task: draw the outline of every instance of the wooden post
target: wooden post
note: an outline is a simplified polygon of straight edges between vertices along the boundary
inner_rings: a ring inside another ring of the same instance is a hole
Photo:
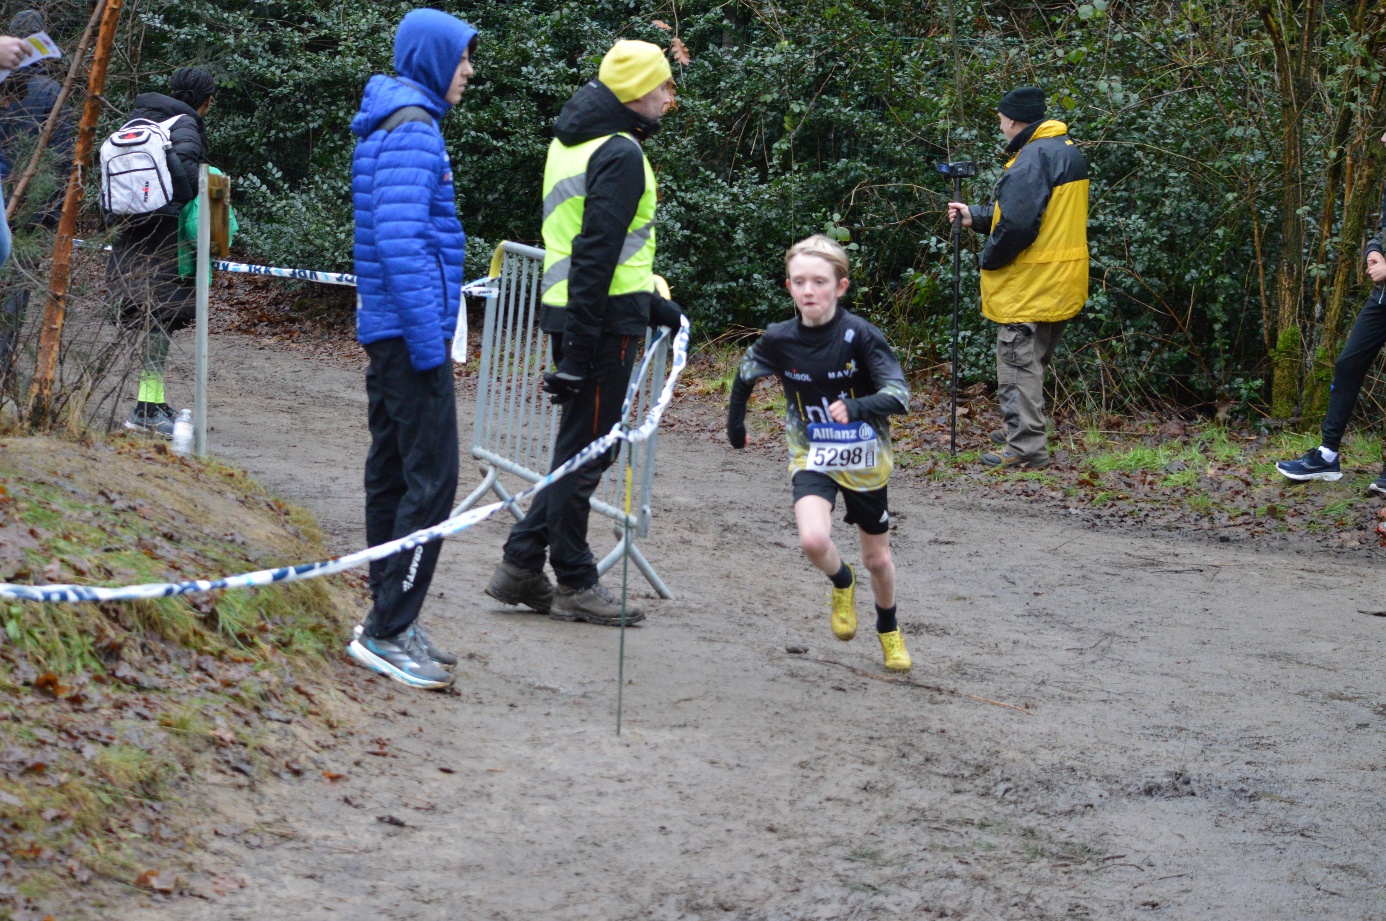
[[[84,176],[91,154],[97,122],[101,107],[105,79],[123,0],[106,0],[89,78],[89,84],[72,167],[56,238],[50,287],[39,343],[39,350],[29,409],[30,429],[48,428],[52,423],[52,397],[65,314],[68,286],[71,270],[71,255],[78,217],[84,195]]]
[[[199,186],[196,259],[195,264],[196,310],[195,345],[195,396],[193,417],[194,427],[194,453],[202,458],[206,453],[208,342],[212,213],[209,191],[211,177],[208,165],[204,163],[199,166]]]
[[[106,0],[97,0],[89,21],[76,49],[73,53],[68,72],[60,91],[41,131],[27,166],[16,183],[7,202],[6,217],[11,223],[38,168],[43,152],[47,146],[68,99],[77,74],[103,11]]]
[[[211,251],[217,258],[226,259],[230,251],[230,229],[229,225],[230,207],[230,178],[222,174],[208,174],[208,193],[210,204],[211,230]]]

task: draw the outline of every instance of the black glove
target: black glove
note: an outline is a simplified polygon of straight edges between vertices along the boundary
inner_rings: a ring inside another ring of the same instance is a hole
[[[654,327],[667,327],[676,332],[680,329],[681,323],[685,315],[679,304],[671,300],[655,297],[651,306],[648,326]]]
[[[550,394],[551,402],[555,405],[561,405],[573,399],[583,387],[584,378],[566,371],[561,366],[558,370],[544,374],[543,389]]]

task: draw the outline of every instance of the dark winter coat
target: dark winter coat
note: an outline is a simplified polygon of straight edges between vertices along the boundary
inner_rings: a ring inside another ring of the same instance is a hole
[[[594,340],[598,332],[619,335],[642,335],[650,319],[652,303],[663,299],[644,291],[610,297],[611,282],[646,183],[642,151],[626,139],[614,136],[592,154],[586,170],[586,192],[581,233],[573,242],[566,309],[543,306],[540,328],[551,334],[571,333],[574,339]],[[553,128],[556,140],[569,147],[625,131],[643,143],[658,131],[659,123],[646,120],[621,102],[606,86],[594,80],[580,88],[563,108]]]
[[[451,108],[444,97],[461,58],[474,39],[476,30],[449,15],[416,9],[401,27],[396,46],[397,77],[372,76],[351,129],[359,137],[352,160],[352,188],[355,222],[354,266],[358,281],[357,338],[364,345],[391,338],[404,338],[414,370],[424,373],[449,359],[445,343],[453,336],[461,301],[466,236],[457,216],[452,168],[438,123]],[[423,121],[407,121],[386,132],[379,126],[404,107],[419,107],[428,114]]]
[[[21,140],[26,135],[37,137],[56,104],[61,91],[60,83],[41,73],[26,74],[21,71],[10,76],[7,82],[17,80],[16,91],[22,89],[23,95],[0,108],[0,178],[8,178],[22,165],[16,161],[21,151]],[[65,168],[71,162],[75,141],[70,115],[65,106],[48,144]]]

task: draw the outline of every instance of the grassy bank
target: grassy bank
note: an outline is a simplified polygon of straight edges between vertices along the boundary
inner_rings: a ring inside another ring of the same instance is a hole
[[[329,653],[337,648],[349,622],[361,613],[350,581],[337,579],[134,603],[65,605],[0,603],[0,822],[6,830],[0,864],[0,918],[58,888],[106,883],[173,893],[185,885],[160,857],[185,844],[186,809],[178,802],[205,772],[218,771],[253,777],[269,772],[299,774],[304,770],[267,730],[275,725],[332,720],[330,695],[319,690]],[[322,536],[309,514],[274,497],[235,468],[173,456],[162,443],[118,437],[100,442],[46,437],[0,437],[0,582],[115,585],[201,578],[326,558]]]

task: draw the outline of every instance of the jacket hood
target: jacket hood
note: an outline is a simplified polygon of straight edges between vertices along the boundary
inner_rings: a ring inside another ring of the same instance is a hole
[[[600,137],[626,131],[642,141],[659,131],[659,122],[646,120],[621,102],[612,91],[599,81],[594,80],[581,87],[565,105],[554,125],[554,135],[564,146],[574,146]]]
[[[204,122],[203,117],[192,107],[181,101],[160,93],[150,92],[140,94],[135,98],[131,118],[145,118],[156,121],[164,121],[175,116],[188,116],[194,119],[199,129],[203,128]]]
[[[1045,120],[1029,126],[1012,140],[1006,147],[1006,151],[1012,154],[1016,153],[1033,140],[1067,135],[1067,127],[1065,123],[1055,120]]]
[[[472,46],[477,34],[472,26],[460,19],[437,10],[424,8],[411,11],[401,21],[394,43],[394,68],[399,77],[415,85],[433,98],[444,114],[450,107],[445,98],[463,54]]]
[[[352,132],[364,139],[383,121],[399,109],[409,106],[423,107],[436,120],[440,120],[450,107],[437,97],[414,84],[395,77],[377,74],[371,77],[366,86],[359,111],[351,123]]]

